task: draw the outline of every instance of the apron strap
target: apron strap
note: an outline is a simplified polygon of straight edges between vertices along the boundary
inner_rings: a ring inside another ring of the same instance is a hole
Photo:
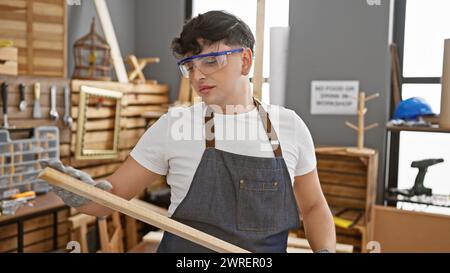
[[[253,100],[256,107],[263,123],[263,126],[265,130],[274,153],[275,157],[282,157],[282,151],[278,137],[275,131],[272,126],[272,124],[270,120],[269,115],[261,105],[260,101],[253,97]],[[204,119],[205,123],[205,135],[206,139],[205,140],[206,148],[215,148],[214,121],[214,113],[211,107],[207,107],[205,117]]]

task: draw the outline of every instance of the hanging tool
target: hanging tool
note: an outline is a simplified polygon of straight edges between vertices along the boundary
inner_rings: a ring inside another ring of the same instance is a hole
[[[424,179],[428,169],[431,166],[439,163],[444,162],[444,159],[440,158],[438,159],[428,159],[411,162],[411,167],[418,168],[419,171],[416,177],[414,185],[411,189],[401,189],[393,188],[388,190],[392,193],[398,194],[410,197],[412,196],[423,195],[432,196],[432,189],[424,187]]]
[[[65,110],[63,118],[64,123],[67,127],[71,127],[73,120],[70,113],[71,109],[70,93],[69,88],[70,87],[66,86],[64,88],[64,96]]]
[[[55,120],[58,119],[59,115],[56,109],[56,88],[55,86],[51,86],[50,91],[51,99],[51,103],[50,116],[51,120]]]
[[[33,114],[33,118],[41,118],[42,116],[41,112],[40,99],[40,83],[35,83],[34,86],[34,98],[35,96],[34,105]]]
[[[14,128],[14,126],[10,126],[8,122],[8,84],[7,82],[3,82],[1,86],[1,94],[3,106],[3,121],[2,128],[9,129]]]
[[[25,98],[25,85],[21,83],[19,85],[20,101],[19,106],[19,110],[22,112],[24,112],[26,109],[27,104]]]

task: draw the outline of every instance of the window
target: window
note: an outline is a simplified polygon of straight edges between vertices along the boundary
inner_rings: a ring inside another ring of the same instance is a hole
[[[429,103],[436,114],[440,113],[440,103],[441,89],[440,78],[442,74],[444,39],[450,38],[450,18],[447,14],[450,9],[450,1],[446,0],[422,1],[401,0],[395,2],[395,23],[394,39],[398,46],[401,67],[402,85],[402,99],[413,97],[422,97]],[[450,133],[409,132],[403,131],[391,138],[391,157],[397,156],[397,158],[391,158],[388,187],[411,188],[417,174],[417,169],[410,166],[412,161],[430,158],[443,158],[445,162],[429,167],[424,183],[426,187],[432,188],[434,194],[450,195],[450,185],[448,178],[450,171],[450,149],[443,149],[443,147],[450,147]],[[423,210],[448,214],[450,210],[436,207],[428,207]],[[404,208],[416,206],[401,204]],[[393,175],[391,173],[396,169],[398,165],[398,172]]]
[[[289,0],[265,0],[265,19],[264,42],[263,73],[264,78],[266,79],[263,85],[262,96],[262,101],[269,102],[269,84],[268,82],[270,66],[270,27],[287,27],[289,24]],[[256,35],[256,22],[257,0],[217,0],[213,1],[209,0],[193,0],[192,5],[192,16],[196,16],[200,13],[203,13],[212,10],[224,10],[237,16],[247,24],[248,24],[254,35]],[[250,75],[253,75],[253,67],[250,73]]]

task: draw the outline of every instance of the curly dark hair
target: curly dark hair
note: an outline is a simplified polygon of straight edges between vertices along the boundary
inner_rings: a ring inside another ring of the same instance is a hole
[[[210,11],[189,20],[185,25],[179,37],[174,38],[171,44],[171,48],[175,57],[180,59],[188,53],[196,55],[202,51],[202,48],[196,39],[200,38],[204,39],[205,44],[212,44],[219,41],[223,41],[227,45],[238,45],[250,48],[253,53],[255,39],[250,29],[247,24],[237,17],[224,11]]]

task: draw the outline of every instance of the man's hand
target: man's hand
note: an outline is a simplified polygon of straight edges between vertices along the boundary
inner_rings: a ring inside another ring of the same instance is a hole
[[[90,185],[92,185],[103,190],[110,191],[112,187],[111,183],[106,180],[102,180],[97,182],[92,179],[88,174],[82,171],[69,166],[70,167],[66,167],[58,160],[44,160],[40,163],[43,168],[50,167],[69,175]],[[75,194],[56,186],[53,186],[54,191],[64,202],[66,204],[71,207],[77,208],[84,205],[90,201],[90,200]]]

